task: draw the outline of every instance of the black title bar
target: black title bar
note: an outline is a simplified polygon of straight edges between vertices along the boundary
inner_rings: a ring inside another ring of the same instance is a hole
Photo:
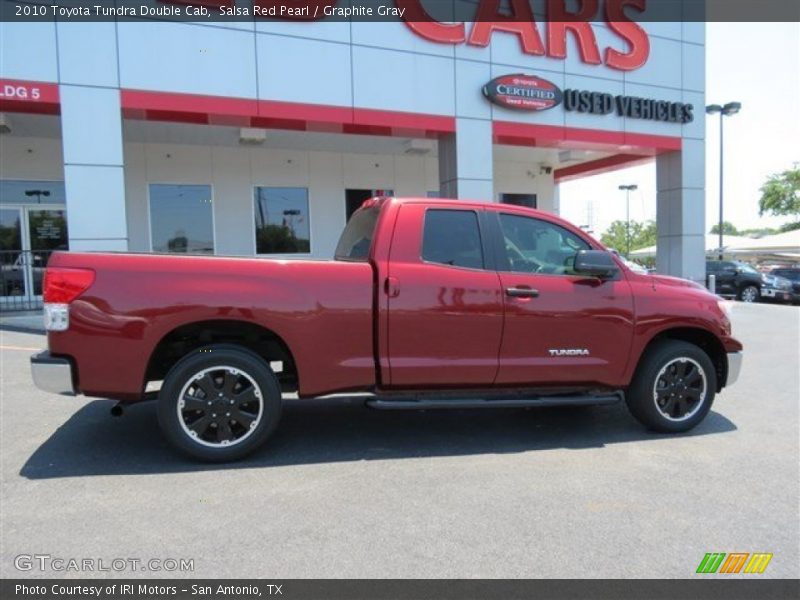
[[[395,600],[418,599],[457,600],[483,599],[524,600],[535,598],[558,600],[562,599],[669,600],[677,598],[703,598],[707,600],[765,600],[800,598],[800,582],[796,580],[776,580],[734,577],[726,578],[712,577],[684,580],[446,580],[324,580],[301,579],[297,580],[253,580],[75,579],[53,580],[20,579],[0,581],[0,596],[5,600],[83,600],[90,598],[101,600],[158,600],[167,599],[224,600],[274,599],[299,600]]]
[[[505,0],[498,3],[481,0],[458,1],[452,0],[0,0],[0,22],[72,21],[131,21],[150,19],[196,22],[249,22],[265,20],[381,22],[403,20],[418,21],[432,20],[444,22],[509,21],[513,22],[588,21],[628,20],[642,22],[800,22],[800,3],[795,0]]]

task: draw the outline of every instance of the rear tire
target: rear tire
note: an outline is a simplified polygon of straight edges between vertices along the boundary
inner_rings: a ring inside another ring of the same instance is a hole
[[[281,395],[279,383],[273,372],[261,357],[242,347],[226,344],[218,344],[196,349],[175,364],[165,378],[158,398],[158,420],[164,435],[180,451],[194,458],[210,462],[226,462],[242,458],[263,444],[276,428],[281,416]]]
[[[737,296],[737,299],[743,302],[749,303],[753,303],[758,301],[760,297],[760,291],[758,287],[754,285],[746,285],[741,288]]]
[[[676,433],[690,430],[702,421],[711,409],[717,387],[716,371],[711,360],[703,350],[693,344],[676,340],[663,340],[647,350],[639,365],[626,395],[626,403],[635,418],[652,430],[668,433]]]

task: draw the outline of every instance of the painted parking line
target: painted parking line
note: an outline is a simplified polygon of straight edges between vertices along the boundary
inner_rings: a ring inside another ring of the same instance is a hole
[[[29,347],[18,346],[14,346],[0,345],[0,350],[5,350],[26,351],[30,351],[35,352],[41,350],[41,348]]]

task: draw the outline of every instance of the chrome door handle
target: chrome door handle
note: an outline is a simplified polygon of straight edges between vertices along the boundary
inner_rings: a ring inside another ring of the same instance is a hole
[[[511,297],[526,298],[535,298],[539,296],[539,291],[535,289],[529,288],[509,287],[511,288],[506,288],[506,295]]]

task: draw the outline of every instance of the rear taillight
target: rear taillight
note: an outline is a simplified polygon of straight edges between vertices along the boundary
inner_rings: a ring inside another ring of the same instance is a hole
[[[87,269],[52,267],[45,270],[43,289],[43,299],[45,303],[53,303],[68,304],[89,288],[94,281],[95,277],[94,271]]]
[[[89,288],[94,281],[95,275],[94,271],[86,269],[53,267],[46,269],[43,283],[44,317],[45,329],[49,331],[66,331],[69,326],[69,303],[76,299],[79,295]]]

